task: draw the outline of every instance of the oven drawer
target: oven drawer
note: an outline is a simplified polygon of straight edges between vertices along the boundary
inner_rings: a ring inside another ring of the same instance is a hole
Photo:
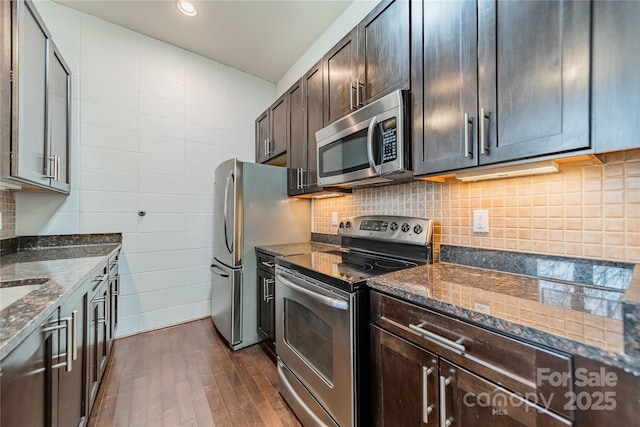
[[[549,374],[572,375],[572,362],[570,356],[525,343],[424,308],[375,292],[371,292],[371,316],[372,322],[391,332],[439,355],[483,377],[495,382],[516,393],[535,397],[534,394],[548,401],[552,395],[550,409],[573,419],[573,412],[564,409],[572,387],[570,379],[558,386],[554,381],[554,388],[547,379]]]

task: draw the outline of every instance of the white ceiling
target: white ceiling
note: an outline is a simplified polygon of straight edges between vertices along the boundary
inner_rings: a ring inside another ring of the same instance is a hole
[[[272,82],[277,82],[295,62],[319,37],[354,0],[195,0],[199,12],[196,17],[187,17],[178,11],[174,0],[53,0],[59,3],[193,52]]]

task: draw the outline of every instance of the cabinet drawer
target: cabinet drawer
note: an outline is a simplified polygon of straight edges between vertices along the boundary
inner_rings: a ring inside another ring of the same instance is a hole
[[[257,266],[275,275],[275,256],[256,250],[257,262]]]
[[[564,409],[572,387],[571,380],[561,381],[560,385],[554,381],[552,387],[547,375],[562,375],[566,378],[572,374],[572,362],[570,356],[531,345],[403,301],[375,292],[371,292],[371,313],[373,322],[403,338],[450,360],[455,363],[516,393],[546,402],[552,397],[549,407],[556,412],[573,419],[573,412]]]

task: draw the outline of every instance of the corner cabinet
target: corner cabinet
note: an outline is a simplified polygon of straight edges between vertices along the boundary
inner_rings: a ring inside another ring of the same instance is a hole
[[[11,80],[11,109],[10,146],[3,142],[3,153],[10,153],[9,172],[7,177],[20,182],[33,189],[47,189],[65,193],[70,193],[70,144],[71,72],[45,25],[31,1],[16,0],[9,2],[3,2],[3,14],[8,12],[9,6],[11,17],[11,68],[9,72]],[[5,46],[4,58],[7,63],[7,50]]]
[[[325,126],[374,100],[397,89],[410,89],[410,36],[410,10],[414,3],[406,0],[384,0],[373,11],[329,51],[323,58]]]
[[[475,166],[499,163],[590,148],[590,35],[591,1],[523,2],[480,0],[474,1],[440,1],[414,4],[412,48],[415,57],[412,84],[414,91],[413,114],[414,174],[419,175],[440,173]]]
[[[286,93],[279,98],[263,113],[256,119],[255,128],[256,141],[255,146],[256,163],[263,163],[281,165],[283,160],[282,155],[286,153],[287,145],[287,100]]]

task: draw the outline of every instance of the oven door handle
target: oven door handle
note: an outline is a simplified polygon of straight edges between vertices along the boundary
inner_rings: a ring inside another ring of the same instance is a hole
[[[379,165],[377,165],[375,161],[373,152],[374,136],[375,129],[377,122],[377,115],[371,119],[368,127],[367,136],[367,154],[369,165],[371,169],[375,175],[380,175]]]
[[[322,295],[306,288],[296,284],[291,281],[282,274],[278,272],[277,277],[282,284],[296,291],[304,294],[314,300],[328,306],[341,310],[348,310],[349,304],[347,301]]]

